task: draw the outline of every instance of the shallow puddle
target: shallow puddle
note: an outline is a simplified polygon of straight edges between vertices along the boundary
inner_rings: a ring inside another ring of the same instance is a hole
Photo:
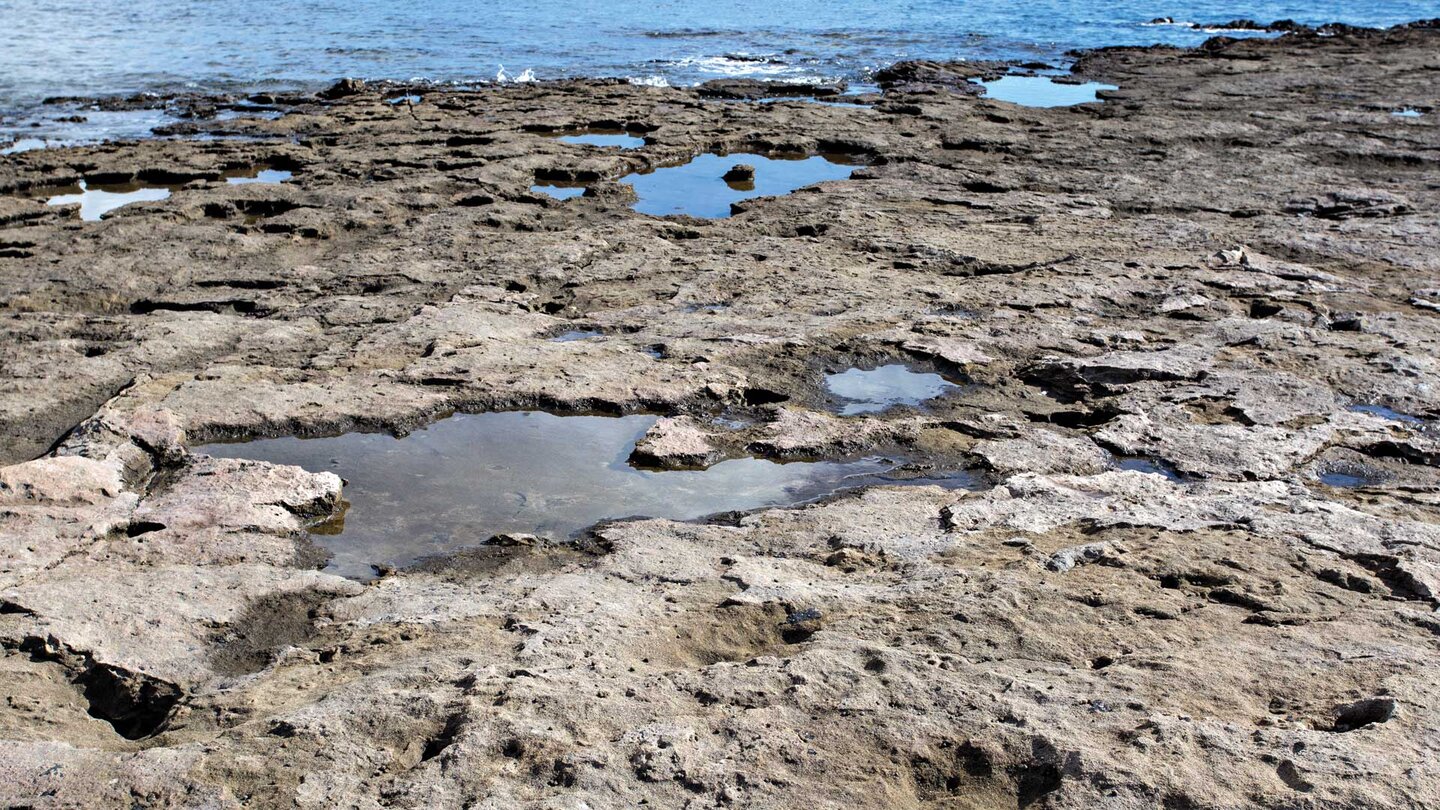
[[[332,438],[308,439],[284,438],[198,447],[196,452],[223,457],[255,459],[336,473],[347,481],[343,493],[350,506],[341,524],[316,536],[334,555],[329,569],[349,577],[372,577],[372,564],[404,566],[422,558],[475,546],[500,533],[530,533],[561,540],[604,519],[639,516],[686,520],[721,512],[800,503],[849,487],[888,482],[883,473],[894,465],[884,460],[779,463],[753,458],[727,460],[702,471],[647,471],[626,464],[635,443],[655,421],[655,416],[556,416],[536,411],[452,416],[399,440],[387,434],[354,433]]]
[[[1363,413],[1394,421],[1415,425],[1425,425],[1427,420],[1408,414],[1401,413],[1384,406],[1369,404],[1356,404],[1349,407],[1351,412]]]
[[[785,195],[805,186],[825,181],[847,179],[854,168],[833,156],[773,157],[753,153],[701,154],[683,165],[662,167],[649,172],[629,175],[620,179],[634,187],[640,200],[632,207],[639,213],[657,216],[682,214],[702,218],[723,218],[732,215],[732,204],[755,197]],[[753,179],[724,179],[734,167],[743,164],[754,168]]]
[[[586,190],[585,186],[534,185],[533,185],[529,189],[533,193],[543,194],[557,200],[566,200],[582,196]]]
[[[550,339],[553,342],[571,342],[587,340],[601,337],[603,333],[593,330],[571,330],[562,333]]]
[[[1115,85],[1093,82],[1077,84],[1059,83],[1046,76],[1004,76],[998,79],[979,83],[986,87],[986,98],[1032,107],[1050,107],[1069,106],[1098,101],[1098,91],[1119,89]]]
[[[1392,115],[1400,117],[1417,118],[1422,116],[1422,112],[1416,109],[1407,107],[1392,111]]]
[[[171,196],[172,187],[150,187],[135,183],[97,185],[91,186],[81,180],[77,185],[55,190],[67,192],[50,196],[46,200],[47,205],[55,206],[80,204],[80,219],[87,221],[97,221],[111,211],[133,203],[164,200]]]
[[[1140,456],[1118,456],[1115,460],[1116,467],[1121,470],[1160,475],[1175,483],[1184,483],[1186,479],[1168,463],[1152,458]]]
[[[917,372],[901,364],[891,364],[868,370],[853,368],[841,373],[826,375],[826,386],[832,396],[840,400],[837,410],[840,415],[846,416],[877,412],[899,405],[916,405],[959,387],[938,374]]]
[[[1318,473],[1319,481],[1329,486],[1339,488],[1357,488],[1381,485],[1384,481],[1383,477],[1365,472],[1357,469],[1334,469]]]
[[[601,147],[611,147],[625,149],[635,149],[645,146],[645,139],[622,132],[585,132],[587,133],[563,135],[558,137],[559,141],[572,144],[580,144]]]
[[[224,173],[227,184],[281,183],[290,180],[293,176],[293,172],[261,166],[248,169],[228,171]]]

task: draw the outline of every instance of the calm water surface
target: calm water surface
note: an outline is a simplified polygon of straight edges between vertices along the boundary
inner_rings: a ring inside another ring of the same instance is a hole
[[[80,181],[77,185],[55,190],[60,193],[45,196],[48,205],[57,206],[80,205],[79,218],[85,221],[98,221],[112,211],[133,203],[164,200],[169,198],[175,187],[148,187],[133,183],[89,186],[85,181]]]
[[[575,186],[545,185],[537,184],[530,187],[530,192],[542,194],[558,200],[565,200],[583,196],[586,190],[584,186],[579,185]]]
[[[386,434],[357,433],[318,439],[281,438],[199,447],[195,452],[301,466],[312,471],[333,471],[347,481],[343,493],[350,506],[342,523],[315,537],[333,553],[331,570],[360,579],[372,575],[371,564],[400,565],[478,545],[496,533],[521,532],[561,539],[602,519],[638,516],[691,519],[714,513],[797,503],[845,488],[886,482],[891,463],[881,460],[779,463],[754,457],[727,460],[700,471],[653,471],[634,468],[626,462],[636,442],[655,421],[655,416],[557,416],[533,411],[453,416],[399,439]]]
[[[633,186],[639,198],[633,208],[638,212],[655,216],[681,214],[704,218],[723,218],[732,215],[732,204],[756,197],[788,194],[802,187],[821,182],[848,178],[856,166],[840,162],[842,156],[772,157],[754,153],[735,152],[726,154],[710,153],[700,155],[681,165],[659,167],[652,171],[627,175],[620,180]],[[726,179],[727,173],[739,164],[754,168],[753,178],[745,180]]]
[[[998,79],[980,83],[985,86],[987,98],[1018,104],[1023,106],[1046,107],[1069,106],[1097,101],[1099,91],[1119,89],[1115,85],[1093,82],[1078,84],[1057,83],[1047,76],[1004,76]]]
[[[838,399],[837,411],[844,416],[878,412],[899,405],[917,405],[959,387],[935,373],[915,371],[902,364],[891,364],[872,369],[853,368],[826,376],[825,383],[830,394]]]
[[[556,139],[568,143],[595,146],[607,148],[636,149],[645,146],[645,139],[626,134],[585,133],[587,134],[563,135]]]

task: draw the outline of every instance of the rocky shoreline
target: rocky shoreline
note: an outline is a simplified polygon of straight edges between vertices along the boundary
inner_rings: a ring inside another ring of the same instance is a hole
[[[0,647],[0,805],[39,807],[371,807],[1424,808],[1440,802],[1440,393],[1439,27],[1419,24],[1382,31],[1330,27],[1267,40],[1214,39],[1197,49],[1115,48],[1079,54],[1073,77],[1119,85],[1098,103],[1038,110],[986,99],[973,82],[1007,66],[908,62],[883,72],[882,91],[835,105],[800,99],[755,103],[764,87],[673,88],[584,80],[438,92],[395,104],[395,89],[349,84],[321,97],[273,99],[282,116],[194,120],[187,138],[15,153],[0,172]],[[702,521],[609,520],[568,543],[510,536],[360,582],[326,573],[318,527],[342,505],[343,483],[335,473],[192,453],[210,441],[417,429],[453,413],[530,409],[562,414],[658,414],[633,457],[655,467],[698,467],[729,458],[831,459],[903,454],[916,475],[967,472],[983,486],[868,486],[795,508],[746,511]],[[644,217],[622,178],[713,151],[845,156],[853,176],[739,204],[730,218]],[[923,406],[841,417],[822,384],[825,373],[892,363],[942,373],[960,386]],[[163,187],[171,193],[88,222],[44,197],[76,183]],[[564,143],[551,134],[619,130],[646,140],[628,151]],[[584,196],[558,201],[531,190],[536,183],[584,184]],[[227,183],[262,166],[292,173],[285,183]]]

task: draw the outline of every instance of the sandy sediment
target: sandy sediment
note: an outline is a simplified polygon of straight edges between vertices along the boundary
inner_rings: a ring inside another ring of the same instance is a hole
[[[0,803],[40,807],[375,807],[1420,808],[1440,804],[1440,475],[1440,345],[1439,30],[1414,27],[1086,53],[1076,73],[1120,86],[1099,104],[1036,110],[984,99],[965,81],[997,66],[902,64],[868,107],[727,100],[724,92],[581,81],[425,94],[415,106],[358,84],[287,104],[284,117],[199,123],[192,128],[246,139],[163,141],[20,153],[0,168],[0,579]],[[190,449],[216,439],[413,429],[455,411],[518,409],[663,415],[638,451],[647,464],[693,466],[742,455],[828,459],[894,451],[936,470],[980,470],[984,488],[873,487],[812,504],[693,523],[635,519],[603,525],[574,545],[523,538],[358,582],[327,574],[309,528],[340,507],[343,482],[331,473],[201,456]],[[741,204],[735,217],[711,220],[638,216],[622,176],[713,150],[843,154],[860,163],[852,178]],[[824,372],[896,361],[967,383],[931,405],[842,418],[828,408]],[[28,193],[81,180],[168,185],[174,193],[89,223]],[[544,136],[589,127],[645,136],[637,151],[576,146]],[[264,164],[295,173],[285,184],[225,184],[224,173]],[[586,197],[556,202],[529,189],[549,181],[589,183]],[[601,333],[592,340],[550,340],[575,328]],[[1118,468],[1135,457],[1170,475]]]

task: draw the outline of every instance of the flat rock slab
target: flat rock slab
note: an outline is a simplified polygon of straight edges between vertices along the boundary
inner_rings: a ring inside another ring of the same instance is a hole
[[[1098,807],[1427,807],[1440,792],[1435,643],[1440,601],[1439,192],[1433,180],[1440,128],[1392,109],[1434,109],[1435,26],[1377,31],[1331,28],[1264,39],[1215,38],[1199,49],[1115,48],[1079,55],[1073,79],[1119,85],[1099,103],[1040,110],[983,98],[976,83],[1008,69],[992,63],[904,63],[883,71],[867,107],[731,102],[797,91],[734,81],[680,89],[581,80],[427,92],[424,105],[387,104],[394,88],[354,81],[279,100],[281,118],[187,122],[186,132],[244,138],[152,141],[16,153],[0,172],[0,578],[0,804],[42,807]],[[782,461],[887,457],[908,485],[849,488],[805,505],[675,521],[634,517],[586,527],[569,543],[514,532],[360,582],[325,574],[317,537],[336,528],[348,485],[328,470],[205,457],[194,448],[218,441],[417,430],[455,412],[517,411],[657,417],[638,444],[604,463],[691,467],[749,454]],[[644,216],[622,178],[708,153],[748,154],[845,153],[851,177],[745,202],[725,219]],[[903,364],[956,384],[919,405],[840,417],[826,376]],[[39,186],[162,178],[171,195],[87,221],[24,194]],[[643,150],[581,148],[546,135],[592,129],[646,133]],[[293,173],[284,184],[226,184],[226,171],[265,163]],[[588,191],[560,202],[530,190],[551,183]]]

